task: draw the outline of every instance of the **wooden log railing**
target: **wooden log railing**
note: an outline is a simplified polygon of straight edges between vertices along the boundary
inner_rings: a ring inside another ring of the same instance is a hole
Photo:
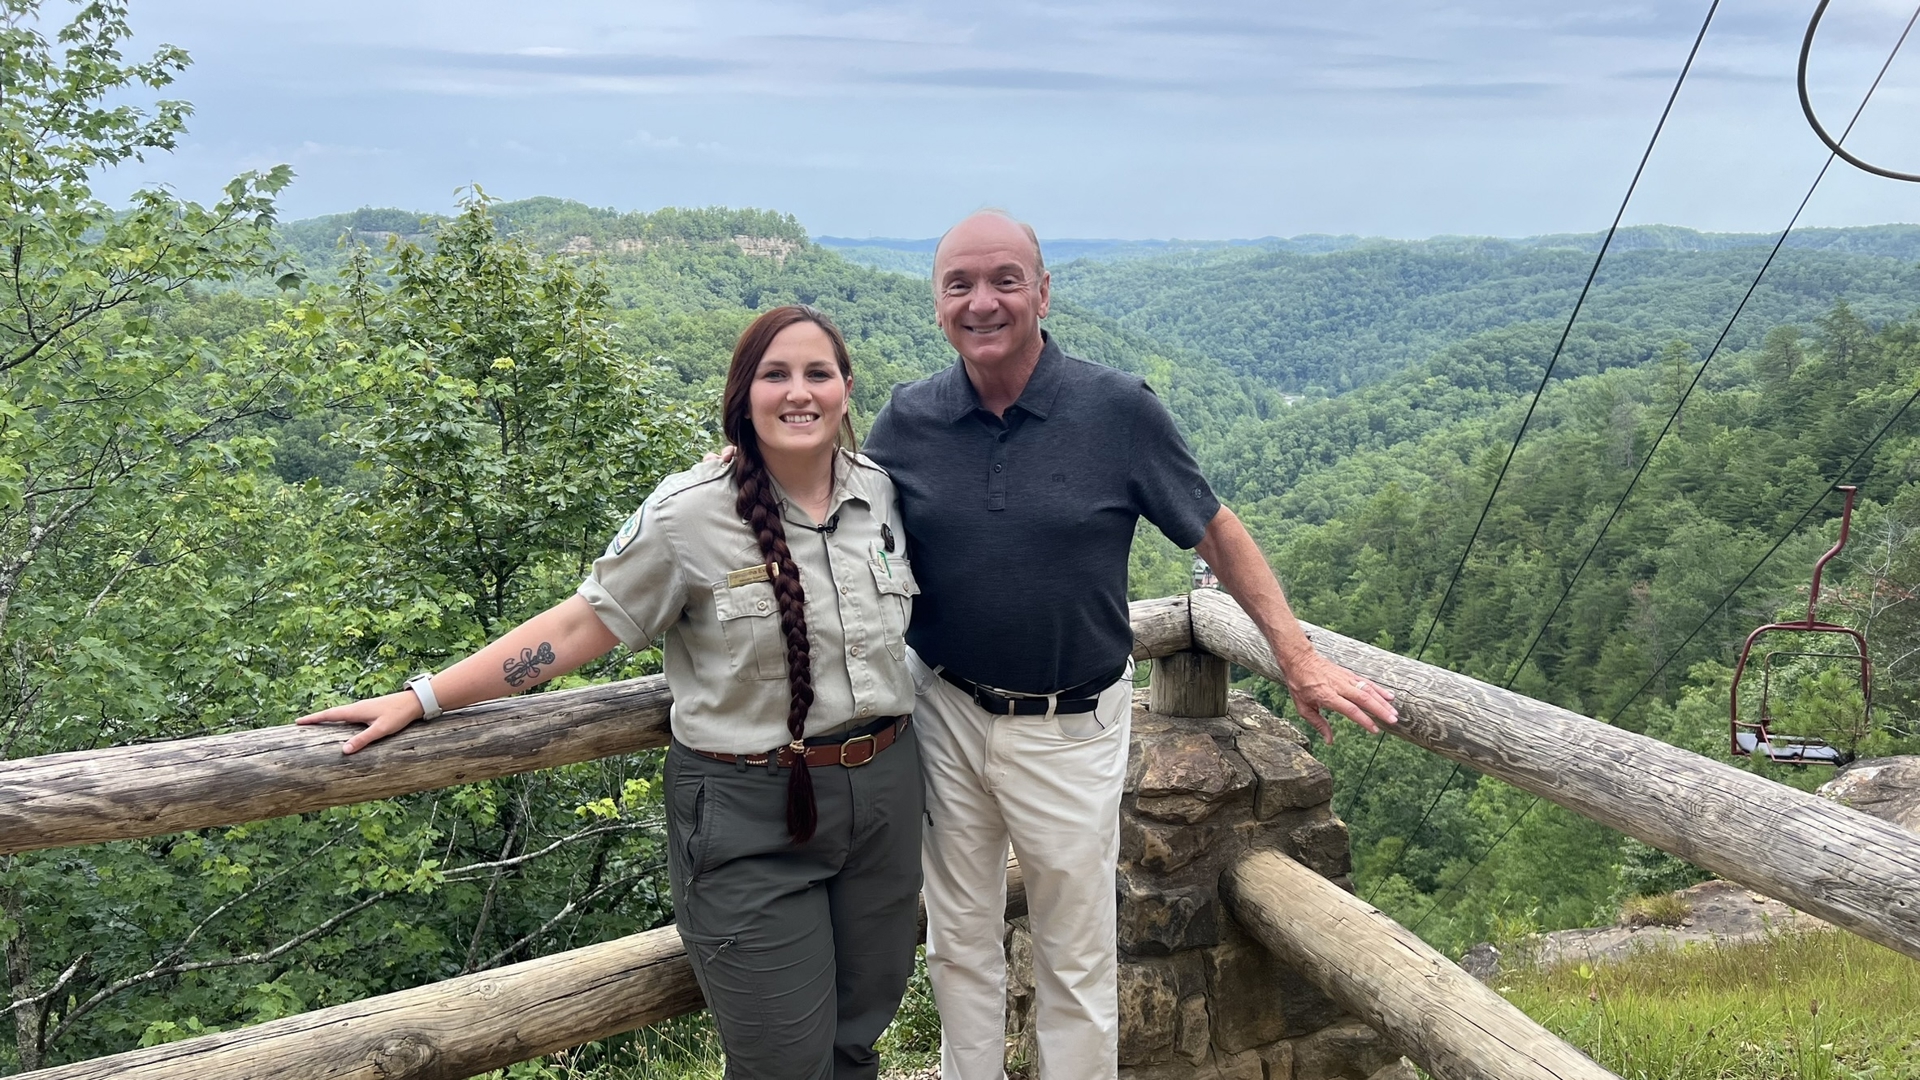
[[[1327,656],[1398,692],[1401,720],[1394,733],[1914,957],[1920,952],[1920,838],[1876,819],[1588,718],[1317,629],[1314,642]],[[221,826],[481,780],[665,745],[670,701],[661,679],[640,680],[484,705],[414,726],[351,758],[339,754],[339,729],[279,727],[206,738],[0,763],[0,854]],[[667,929],[249,1028],[49,1070],[49,1080],[86,1077],[183,1078],[460,1077],[658,1021],[700,1006],[677,936]],[[1464,1036],[1419,1010],[1459,1011],[1470,998],[1454,992],[1424,999],[1407,982],[1453,979],[1404,931],[1386,930],[1403,961],[1376,986],[1340,976],[1344,964],[1301,945],[1300,926],[1269,918],[1273,905],[1246,901],[1281,882],[1298,891],[1286,868],[1253,861],[1235,869],[1227,886],[1249,930],[1418,1057],[1436,1075],[1601,1076],[1592,1072],[1452,1071]],[[1217,698],[1222,667],[1194,649],[1276,678],[1283,674],[1249,619],[1222,593],[1134,603],[1135,658],[1183,656],[1168,666],[1207,683],[1155,694],[1164,705]],[[1324,916],[1351,927],[1383,919],[1331,905]]]
[[[0,855],[229,825],[436,789],[666,746],[671,696],[658,676],[579,689],[514,698],[454,711],[430,723],[417,723],[351,757],[339,752],[348,728],[285,725],[222,735],[0,762]],[[1187,600],[1184,596],[1132,604],[1137,660],[1165,656],[1191,646]]]
[[[1898,951],[1920,959],[1920,834],[1684,750],[1437,667],[1433,667],[1322,629],[1311,629],[1315,647],[1329,658],[1396,692],[1400,722],[1385,729],[1403,739],[1480,771]],[[1194,645],[1276,679],[1281,670],[1250,619],[1223,593],[1202,591],[1191,596]]]
[[[705,1003],[675,928],[665,927],[537,959],[234,1030],[37,1071],[34,1080],[376,1080],[457,1080],[657,1023],[704,1008]],[[1026,914],[1024,881],[1017,863],[1009,860],[1007,919]]]
[[[1222,893],[1237,922],[1269,949],[1382,1034],[1438,1080],[1620,1080],[1617,1076],[1558,1038],[1373,907],[1278,852],[1260,851],[1246,855],[1222,876]]]

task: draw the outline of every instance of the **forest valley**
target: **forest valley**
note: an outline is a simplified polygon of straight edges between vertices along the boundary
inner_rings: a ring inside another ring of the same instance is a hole
[[[892,386],[952,363],[923,278],[856,262],[776,212],[710,208],[621,214],[551,198],[502,204],[473,187],[447,217],[377,209],[281,225],[273,205],[293,177],[285,167],[240,176],[203,204],[157,189],[109,207],[92,190],[113,163],[171,149],[186,128],[186,104],[124,105],[129,90],[160,92],[188,62],[178,49],[127,62],[124,10],[96,4],[49,43],[30,0],[4,0],[0,141],[0,755],[16,758],[271,725],[439,667],[571,591],[616,526],[657,482],[715,447],[716,398],[733,339],[759,309],[816,304],[843,327],[855,354],[857,414],[868,423]],[[1724,757],[1729,668],[1748,629],[1804,610],[1808,567],[1832,541],[1840,500],[1833,496],[1726,605],[1725,593],[1830,484],[1861,485],[1853,542],[1829,571],[1823,615],[1869,632],[1877,671],[1870,724],[1843,673],[1806,660],[1774,680],[1784,722],[1867,756],[1920,748],[1920,418],[1904,418],[1850,473],[1841,471],[1920,384],[1920,227],[1821,231],[1786,249],[1532,655],[1518,663],[1711,345],[1771,239],[1632,229],[1607,265],[1444,612],[1439,604],[1589,262],[1595,239],[1273,242],[1095,256],[1057,265],[1050,332],[1073,353],[1145,375],[1169,404],[1222,497],[1247,520],[1305,618],[1382,646],[1427,660],[1703,753]],[[26,1070],[341,1003],[660,925],[668,918],[656,753],[231,828],[0,858],[0,922],[8,1005],[0,1064]],[[1348,724],[1320,754],[1336,772],[1336,809],[1352,826],[1358,891],[1441,948],[1608,918],[1621,898],[1697,881],[1693,867],[1548,805],[1519,816],[1528,798],[1393,739],[1380,744]],[[1136,598],[1185,591],[1192,559],[1145,526],[1131,566]],[[660,658],[653,650],[616,653],[558,686],[653,674]],[[1803,789],[1829,774],[1748,763]]]

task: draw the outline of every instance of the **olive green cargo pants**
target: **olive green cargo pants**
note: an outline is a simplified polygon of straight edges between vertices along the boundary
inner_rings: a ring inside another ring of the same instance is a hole
[[[914,965],[924,803],[917,736],[911,725],[893,745],[860,767],[829,766],[810,770],[819,817],[815,834],[807,844],[794,846],[786,830],[787,771],[712,761],[673,742],[666,760],[669,868],[676,922],[726,1053],[728,1080],[874,1080],[879,1069],[873,1045],[894,1015]]]

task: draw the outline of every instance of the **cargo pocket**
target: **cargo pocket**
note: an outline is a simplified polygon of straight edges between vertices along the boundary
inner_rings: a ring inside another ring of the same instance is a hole
[[[717,617],[723,632],[732,668],[739,681],[784,679],[787,675],[777,600],[770,582],[758,582],[731,588],[723,581],[712,586]]]
[[[903,660],[906,655],[905,634],[911,618],[912,598],[920,592],[908,560],[901,558],[886,558],[876,555],[869,562],[879,596],[883,639],[891,656],[896,660]]]

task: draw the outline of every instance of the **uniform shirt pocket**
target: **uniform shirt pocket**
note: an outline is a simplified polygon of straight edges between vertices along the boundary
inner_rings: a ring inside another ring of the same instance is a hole
[[[787,676],[778,603],[770,582],[758,582],[731,588],[723,580],[712,585],[717,617],[725,640],[732,669],[739,681],[783,679]]]
[[[894,660],[904,660],[906,653],[905,634],[911,618],[912,600],[920,591],[908,559],[877,556],[868,560],[879,596],[883,639]]]

